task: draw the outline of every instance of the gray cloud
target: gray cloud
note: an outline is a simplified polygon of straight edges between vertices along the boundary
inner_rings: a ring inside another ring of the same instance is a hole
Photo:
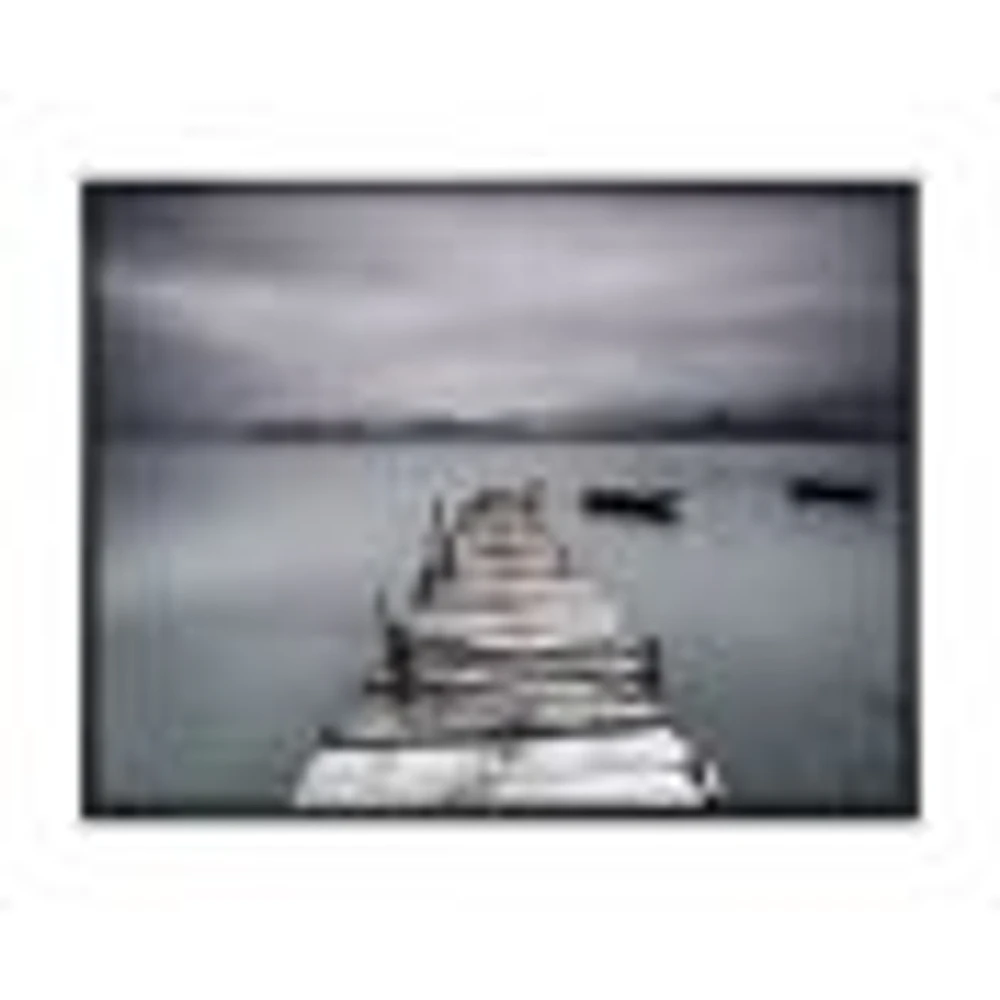
[[[502,411],[655,402],[682,407],[727,403],[756,406],[812,396],[894,396],[899,382],[900,236],[906,200],[899,192],[638,193],[417,191],[380,193],[211,190],[184,192],[135,189],[94,193],[92,242],[105,350],[105,382],[114,409],[156,417],[447,412],[476,415]]]

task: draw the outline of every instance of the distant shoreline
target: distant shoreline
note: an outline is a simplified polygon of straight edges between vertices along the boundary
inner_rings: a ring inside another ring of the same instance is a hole
[[[883,432],[873,433],[851,432],[809,433],[775,430],[770,432],[714,433],[588,433],[510,434],[464,433],[442,434],[295,435],[262,435],[233,433],[104,431],[95,433],[91,439],[97,444],[151,444],[174,445],[194,444],[248,446],[286,446],[445,445],[544,445],[655,444],[758,444],[779,443],[802,444],[907,444],[906,434]]]

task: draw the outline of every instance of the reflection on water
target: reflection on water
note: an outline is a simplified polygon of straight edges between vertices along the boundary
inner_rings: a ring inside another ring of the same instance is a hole
[[[413,574],[432,496],[456,497],[483,484],[546,477],[552,521],[579,561],[618,598],[634,633],[658,633],[663,641],[671,700],[686,727],[722,762],[736,805],[804,807],[886,806],[898,801],[901,758],[899,660],[897,453],[888,445],[531,444],[217,445],[114,445],[105,450],[99,588],[98,733],[102,798],[110,803],[183,806],[281,805],[317,728],[353,710],[362,673],[378,651],[371,603],[380,585],[400,601]],[[577,492],[586,483],[611,481],[677,486],[686,491],[681,523],[667,526],[585,518],[576,507]],[[875,509],[793,507],[784,496],[785,477],[803,471],[872,477],[883,491]]]

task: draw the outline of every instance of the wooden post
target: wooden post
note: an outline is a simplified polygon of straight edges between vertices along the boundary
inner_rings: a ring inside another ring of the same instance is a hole
[[[414,692],[414,681],[412,669],[412,653],[408,637],[404,628],[394,621],[388,621],[385,627],[384,633],[386,649],[386,664],[391,680],[394,695],[402,703],[411,702]]]
[[[662,664],[662,650],[660,638],[651,634],[641,640],[639,649],[641,661],[641,681],[648,694],[658,697],[662,695],[664,690],[664,682]]]
[[[432,596],[435,579],[434,567],[425,561],[420,566],[415,583],[413,593],[413,600],[416,605],[424,605],[428,603]]]
[[[450,533],[446,533],[442,538],[440,552],[440,572],[443,579],[451,579],[455,574],[455,542],[454,538]]]
[[[435,496],[432,501],[431,510],[431,521],[432,531],[436,534],[443,532],[445,525],[445,514],[443,501],[439,496]]]

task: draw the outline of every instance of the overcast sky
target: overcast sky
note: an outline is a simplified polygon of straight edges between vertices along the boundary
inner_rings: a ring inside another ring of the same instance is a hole
[[[754,408],[813,398],[891,398],[898,380],[900,218],[907,205],[900,193],[792,193],[385,192],[139,191],[92,194],[92,240],[108,399],[114,414],[130,416],[395,415],[426,411],[478,416],[511,411],[639,405],[678,409],[719,405]]]

